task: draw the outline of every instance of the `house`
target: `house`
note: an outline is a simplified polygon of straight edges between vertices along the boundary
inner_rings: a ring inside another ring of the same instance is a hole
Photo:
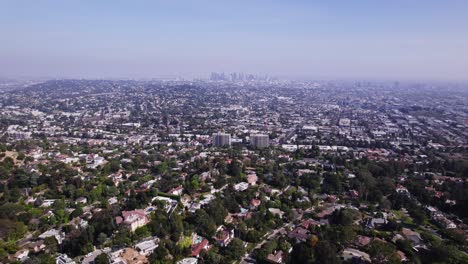
[[[184,207],[189,207],[190,204],[192,200],[190,196],[186,194],[186,195],[181,196],[180,200]]]
[[[87,198],[85,197],[80,197],[76,199],[76,203],[86,204],[87,202]]]
[[[231,242],[234,237],[234,230],[230,230],[223,225],[221,225],[217,230],[214,239],[221,247],[225,247]]]
[[[118,186],[120,182],[124,181],[123,180],[123,176],[122,173],[113,173],[106,177],[110,178],[113,182],[115,186]]]
[[[41,205],[41,207],[48,207],[52,206],[55,201],[55,199],[46,199],[46,201],[45,199]]]
[[[199,201],[200,204],[202,205],[206,205],[210,203],[211,201],[215,199],[215,196],[211,194],[206,194],[208,195],[204,195],[204,199]]]
[[[397,251],[398,257],[399,257],[401,262],[405,262],[409,260],[404,252],[403,252],[399,250]]]
[[[284,212],[277,208],[269,208],[269,210],[268,208],[269,212],[282,218],[284,214]]]
[[[344,206],[339,204],[331,206],[330,207],[327,203],[326,206],[324,206],[323,210],[318,213],[317,212],[317,217],[320,218],[325,218],[329,216],[336,210],[343,208]],[[322,197],[317,195],[317,198],[313,198],[316,199],[323,199],[323,195]],[[329,197],[327,196],[326,196],[327,198]]]
[[[246,182],[241,182],[235,185],[234,186],[234,190],[239,192],[240,190],[241,192],[247,190],[249,186],[250,185]]]
[[[300,227],[297,227],[292,231],[288,234],[288,238],[291,239],[295,240],[297,242],[304,242],[309,238],[310,234],[310,232],[306,229],[302,227],[298,226]]]
[[[147,240],[139,243],[135,245],[135,248],[141,255],[146,256],[150,255],[158,246],[159,240],[158,238],[154,238],[154,239]]]
[[[25,261],[28,257],[29,251],[28,249],[22,249],[18,251],[14,254],[14,259],[21,262]]]
[[[371,241],[372,239],[371,237],[358,235],[356,238],[355,243],[354,241],[355,245],[356,245],[360,247],[364,247],[368,245]]]
[[[252,186],[256,185],[256,184],[258,180],[258,176],[254,173],[253,174],[249,174],[247,177],[247,183]]]
[[[402,228],[402,233],[405,238],[411,241],[415,248],[424,246],[424,244],[420,234],[408,228]]]
[[[86,228],[88,225],[88,221],[85,220],[79,217],[75,217],[77,218],[73,218],[70,222],[70,224],[76,228]]]
[[[57,256],[56,260],[56,264],[76,264],[76,262],[74,261],[65,254],[59,254],[61,255]]]
[[[110,264],[127,264],[127,262],[121,257],[123,252],[124,252],[124,249],[118,249],[120,250],[113,251],[108,254],[110,260]]]
[[[170,214],[174,211],[178,204],[178,201],[167,197],[159,196],[155,196],[157,197],[153,197],[151,201],[153,202],[156,201],[163,201],[164,203],[164,208],[166,212],[166,213]]]
[[[136,230],[138,228],[144,226],[149,223],[149,219],[146,214],[144,210],[136,210],[132,211],[122,211],[122,217],[116,217],[116,222],[118,225],[122,224],[128,227],[132,232]]]
[[[261,205],[261,200],[257,199],[251,199],[250,204],[250,208],[253,209],[254,209]]]
[[[110,248],[106,248],[102,249],[98,249],[94,251],[89,253],[86,255],[85,256],[81,262],[83,264],[93,264],[96,257],[103,253],[107,254],[111,252]]]
[[[117,197],[112,197],[108,199],[109,206],[110,205],[112,205],[117,203],[118,201]]]
[[[125,259],[121,257],[119,257],[115,258],[111,259],[111,260],[110,264],[129,264]]]
[[[196,258],[191,257],[189,258],[185,258],[177,262],[177,264],[196,264],[198,263],[198,259]]]
[[[87,168],[94,169],[95,169],[99,166],[105,163],[105,159],[97,154],[88,154],[85,159],[87,164]]]
[[[32,242],[27,244],[27,248],[32,252],[36,253],[41,251],[45,249],[46,247],[43,240],[39,240],[39,241]]]
[[[234,218],[239,219],[240,219],[244,220],[249,219],[252,217],[252,212],[251,212],[247,209],[243,208],[240,208],[240,212],[235,214],[230,215]]]
[[[211,247],[208,240],[207,239],[196,234],[193,234],[192,237],[192,242],[191,253],[193,257],[199,257],[201,251],[204,250],[208,251]]]
[[[280,250],[273,253],[271,253],[268,255],[266,260],[271,263],[278,264],[284,263],[283,260],[283,256],[284,254],[282,250]]]
[[[398,193],[409,195],[409,193],[408,189],[403,186],[399,184],[396,188],[395,191]]]
[[[300,224],[300,226],[304,228],[304,229],[308,229],[313,226],[320,226],[320,223],[319,222],[312,219],[307,219],[303,220]]]
[[[169,190],[168,193],[172,195],[175,195],[180,196],[183,192],[183,186],[180,185],[180,186],[175,187]]]
[[[448,229],[453,229],[457,228],[456,224],[452,221],[445,217],[441,212],[437,211],[437,209],[433,208],[436,210],[432,211],[431,212],[431,220],[440,227]]]
[[[388,221],[384,218],[369,218],[364,221],[364,225],[366,229],[372,229],[377,228],[381,226],[386,224],[387,222]]]
[[[44,239],[48,237],[55,237],[58,243],[61,244],[65,237],[64,237],[63,233],[55,229],[51,229],[45,232],[40,235],[39,236],[40,239]]]
[[[355,190],[351,190],[350,189],[349,194],[352,199],[356,199],[359,198],[359,192]]]
[[[200,207],[203,206],[199,203],[192,203],[189,208],[189,210],[188,208],[189,212],[194,213],[198,210],[202,208]]]
[[[208,179],[211,179],[212,177],[211,172],[207,171],[209,172],[204,172],[200,174],[200,180],[204,182]]]
[[[345,261],[356,259],[367,262],[371,263],[370,255],[366,253],[356,249],[351,248],[348,248],[344,249],[341,255],[341,258]]]

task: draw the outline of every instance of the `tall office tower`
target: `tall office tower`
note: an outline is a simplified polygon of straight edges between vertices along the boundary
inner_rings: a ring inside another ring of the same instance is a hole
[[[257,134],[255,135],[251,135],[250,138],[251,145],[258,148],[264,148],[269,146],[269,136],[264,134]]]
[[[233,72],[235,73],[231,73],[231,80],[232,82],[236,82],[237,80],[237,73]]]
[[[226,146],[230,146],[231,144],[231,136],[230,134],[222,133],[216,133],[212,135],[213,146],[220,147]]]

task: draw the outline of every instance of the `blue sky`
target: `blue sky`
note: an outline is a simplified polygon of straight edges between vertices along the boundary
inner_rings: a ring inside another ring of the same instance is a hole
[[[468,80],[468,1],[444,0],[345,0],[309,1],[203,0],[87,0],[0,0],[0,76],[7,77],[140,78],[178,75],[189,77],[206,76],[212,71],[238,71],[294,78],[327,79]]]

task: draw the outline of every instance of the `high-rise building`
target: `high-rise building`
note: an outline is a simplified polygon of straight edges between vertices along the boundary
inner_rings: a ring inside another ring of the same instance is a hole
[[[253,147],[260,148],[264,148],[269,146],[269,136],[265,134],[256,134],[250,136],[250,142]]]
[[[226,133],[216,133],[212,135],[213,146],[217,147],[230,146],[231,144],[231,135]]]

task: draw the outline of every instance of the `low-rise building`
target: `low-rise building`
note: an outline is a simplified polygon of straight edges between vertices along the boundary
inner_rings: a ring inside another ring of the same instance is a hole
[[[158,238],[154,238],[149,240],[143,241],[135,245],[135,249],[142,255],[147,256],[151,254],[158,246],[159,240]]]
[[[116,217],[116,222],[118,225],[122,224],[128,227],[131,231],[135,231],[138,228],[144,226],[149,223],[149,219],[146,214],[144,210],[136,210],[132,211],[122,211],[122,217]]]

